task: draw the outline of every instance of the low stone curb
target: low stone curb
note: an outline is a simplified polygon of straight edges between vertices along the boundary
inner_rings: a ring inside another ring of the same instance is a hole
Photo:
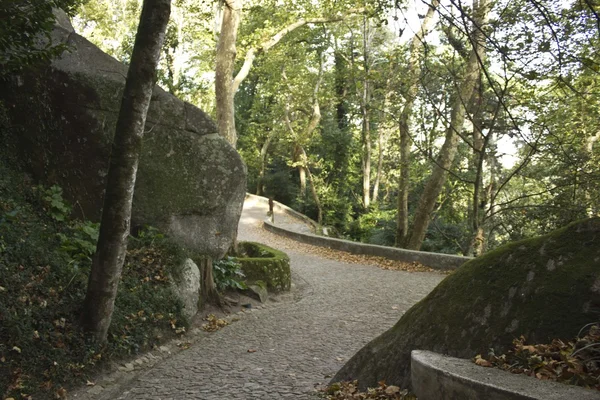
[[[273,200],[274,208],[293,217],[301,220],[310,226],[314,233],[318,228],[318,223],[307,216],[283,204]],[[248,193],[246,193],[246,199],[251,199],[268,205],[268,198],[263,197]]]
[[[469,257],[459,256],[402,249],[390,247],[360,243],[346,240],[338,239],[291,231],[282,227],[265,220],[263,227],[268,231],[300,242],[347,252],[355,254],[383,257],[389,259],[407,262],[416,262],[435,269],[446,270],[452,270],[456,269],[466,262],[473,258]]]
[[[600,392],[594,390],[548,381],[542,381],[532,377],[512,373],[494,368],[486,368],[476,365],[470,360],[451,357],[428,351],[414,350],[411,354],[411,379],[413,391],[420,400],[449,400],[453,399],[470,400],[563,400],[567,399],[588,400],[600,400]]]

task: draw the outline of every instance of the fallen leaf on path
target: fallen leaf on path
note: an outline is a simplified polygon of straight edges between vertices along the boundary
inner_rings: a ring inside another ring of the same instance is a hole
[[[210,332],[214,332],[229,324],[226,320],[222,319],[218,319],[214,314],[209,314],[204,320],[208,321],[200,327],[205,331]]]
[[[475,364],[484,367],[492,367],[493,365],[492,363],[487,360],[483,359],[481,355],[477,355],[475,358]]]

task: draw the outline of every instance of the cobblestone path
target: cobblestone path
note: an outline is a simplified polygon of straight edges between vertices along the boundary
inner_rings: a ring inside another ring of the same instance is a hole
[[[349,264],[311,254],[311,247],[277,237],[261,229],[259,224],[266,216],[266,206],[259,203],[246,204],[240,224],[239,239],[258,241],[286,251],[291,259],[295,286],[292,297],[276,302],[269,302],[265,308],[249,312],[237,321],[219,331],[203,337],[187,350],[179,352],[160,362],[134,379],[113,398],[124,399],[209,399],[217,400],[238,399],[318,399],[315,387],[323,384],[358,350],[370,340],[393,325],[407,309],[431,291],[444,276],[433,273],[390,271],[367,265]],[[302,223],[286,215],[276,214],[276,222],[290,228]]]

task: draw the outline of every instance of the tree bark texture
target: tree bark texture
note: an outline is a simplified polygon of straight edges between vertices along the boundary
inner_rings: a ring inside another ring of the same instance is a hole
[[[229,143],[236,148],[237,136],[235,125],[234,108],[234,100],[233,73],[236,54],[236,42],[241,13],[242,4],[241,0],[225,0],[223,5],[221,32],[220,32],[216,55],[215,80],[216,110],[217,124],[218,130],[220,135],[226,138]]]
[[[429,7],[423,20],[419,32],[412,38],[410,47],[411,51],[409,61],[409,84],[405,99],[405,103],[401,112],[399,125],[400,137],[400,164],[399,191],[397,205],[397,224],[395,242],[396,247],[403,247],[408,236],[408,195],[410,187],[410,175],[409,171],[410,161],[410,122],[413,111],[414,102],[417,96],[421,71],[420,65],[424,44],[424,40],[431,28],[435,11],[439,4],[439,0],[434,0]]]
[[[210,304],[221,305],[221,297],[218,292],[217,288],[214,281],[212,261],[210,258],[204,258],[198,262],[201,277],[200,288],[200,293],[202,301],[202,304]]]
[[[369,103],[370,99],[369,60],[370,45],[369,40],[369,26],[367,17],[363,15],[363,63],[364,71],[363,88],[361,101],[362,123],[362,157],[361,161],[362,173],[363,195],[363,205],[366,210],[370,207],[370,201],[371,187],[370,183],[371,167],[371,152],[370,111]]]
[[[378,160],[376,173],[374,185],[373,190],[373,196],[372,200],[375,204],[378,200],[379,194],[379,189],[381,181],[383,166],[383,151],[384,143],[386,142],[385,137],[385,130],[381,126],[378,130]]]
[[[97,343],[105,343],[112,316],[114,305],[126,252],[127,240],[129,233],[132,201],[139,158],[147,113],[156,79],[156,67],[158,63],[170,14],[171,0],[144,0],[143,6],[118,118],[111,154],[98,243],[89,278],[82,318],[83,326],[93,337]]]
[[[486,26],[491,5],[489,0],[481,0],[474,5],[473,27],[471,37],[472,49],[466,67],[462,83],[452,106],[450,123],[447,129],[444,143],[439,153],[431,174],[427,181],[416,210],[412,232],[407,244],[407,249],[419,250],[425,237],[430,221],[431,215],[438,197],[446,180],[447,172],[452,166],[457,152],[459,140],[459,134],[463,127],[466,113],[465,105],[470,103],[479,77],[485,54],[485,36],[482,31]]]
[[[264,194],[264,181],[266,169],[267,159],[268,150],[271,142],[275,136],[277,131],[275,130],[271,130],[268,135],[265,141],[261,147],[260,156],[260,168],[257,185],[256,194],[260,196]]]
[[[483,135],[483,91],[481,78],[480,74],[479,79],[478,86],[475,90],[472,103],[473,108],[472,112],[473,134],[473,153],[469,164],[470,170],[475,170],[475,177],[473,185],[473,192],[471,208],[469,213],[471,229],[471,241],[466,255],[471,255],[478,256],[483,253],[484,245],[484,235],[483,224],[485,215],[485,205],[486,201],[483,195],[483,183],[484,161],[487,148],[488,137]]]

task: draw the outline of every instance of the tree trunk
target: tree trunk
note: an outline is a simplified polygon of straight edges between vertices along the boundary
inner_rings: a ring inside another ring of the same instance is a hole
[[[369,73],[369,55],[370,47],[368,35],[369,35],[369,29],[367,17],[363,15],[363,59],[364,75],[362,96],[361,100],[362,122],[362,158],[361,163],[363,179],[362,178],[363,188],[363,205],[366,210],[370,207],[370,193],[371,189],[370,184],[371,162],[371,141],[369,113],[370,90]]]
[[[469,165],[469,169],[477,171],[475,177],[473,184],[473,193],[471,205],[469,212],[469,219],[471,230],[471,239],[466,255],[472,255],[477,256],[481,254],[484,246],[484,234],[482,220],[484,215],[485,201],[483,194],[483,171],[487,140],[482,131],[483,127],[483,90],[480,74],[479,79],[478,86],[475,90],[472,103],[473,107],[472,113],[473,133],[472,131],[473,151]]]
[[[312,135],[318,126],[321,118],[320,105],[318,99],[318,95],[323,76],[323,65],[324,63],[323,54],[319,54],[319,62],[320,60],[318,76],[313,92],[312,107],[313,108],[311,117],[305,129],[304,129],[301,137],[297,134],[292,125],[290,117],[290,96],[287,97],[284,116],[285,122],[290,132],[292,137],[296,142],[294,147],[293,160],[298,169],[300,177],[300,188],[302,199],[306,197],[307,177],[308,174],[311,181],[311,178],[308,163],[308,159],[302,145],[303,141],[309,140]],[[311,182],[313,193],[313,197],[321,215],[322,213],[321,206],[316,195],[316,190]],[[287,80],[285,70],[282,74],[282,79]]]
[[[373,201],[375,204],[378,200],[379,194],[379,188],[381,180],[383,165],[383,149],[385,140],[384,139],[384,129],[378,129],[378,159],[376,175],[374,184],[373,193]]]
[[[221,305],[221,298],[214,282],[212,262],[211,258],[205,258],[199,261],[199,267],[201,278],[200,286],[200,291],[202,302],[202,304],[210,304]]]
[[[323,220],[323,213],[322,206],[317,193],[316,188],[313,177],[308,166],[308,158],[305,151],[303,147],[300,147],[302,163],[306,166],[303,171],[305,171],[309,181],[311,189],[311,193],[316,206],[318,214],[317,219],[318,224],[321,225]]]
[[[362,148],[362,163],[361,161],[363,180],[363,205],[366,210],[370,207],[370,184],[371,162],[371,144],[369,114],[367,106],[363,106],[363,118],[362,139],[363,143]]]
[[[447,177],[447,172],[452,165],[457,152],[459,140],[459,133],[462,129],[465,118],[466,110],[464,105],[470,103],[480,72],[480,63],[483,64],[485,55],[485,36],[482,31],[486,26],[489,12],[491,7],[489,0],[480,0],[479,4],[475,3],[474,12],[474,21],[471,40],[473,46],[466,67],[464,78],[453,104],[450,123],[446,133],[445,141],[439,153],[435,164],[420,199],[415,215],[413,230],[406,247],[415,250],[419,250],[425,237],[430,221],[430,216]]]
[[[410,73],[408,90],[405,99],[405,103],[400,116],[399,128],[400,134],[400,164],[401,168],[399,180],[399,191],[397,205],[397,224],[395,242],[396,247],[404,247],[408,234],[408,197],[410,182],[410,176],[409,172],[410,162],[410,121],[413,111],[414,103],[418,92],[419,82],[421,72],[420,63],[425,38],[429,32],[432,23],[435,10],[439,4],[439,0],[434,0],[428,9],[419,31],[413,38],[411,42],[411,52],[409,62],[409,69]]]
[[[229,143],[236,148],[237,137],[235,125],[234,108],[233,72],[236,55],[236,43],[242,4],[241,0],[225,0],[224,2],[221,29],[218,42],[216,56],[215,79],[216,110],[217,124],[218,130],[220,135],[226,138]]]
[[[277,130],[270,130],[270,131],[266,139],[261,148],[260,155],[260,168],[256,192],[257,195],[263,195],[264,191],[264,182],[266,167],[266,163],[268,151],[271,142],[275,136]]]
[[[110,324],[126,251],[130,222],[132,201],[139,157],[141,150],[146,117],[156,79],[156,69],[159,59],[169,17],[171,4],[170,0],[144,0],[143,6],[123,95],[112,148],[98,244],[93,259],[83,311],[82,320],[83,325],[97,343],[105,343]]]
[[[304,153],[303,149],[300,145],[296,144],[294,149],[293,162],[296,164],[299,175],[300,191],[301,198],[304,200],[306,196],[307,181],[306,172],[306,159],[302,157],[302,153]]]

